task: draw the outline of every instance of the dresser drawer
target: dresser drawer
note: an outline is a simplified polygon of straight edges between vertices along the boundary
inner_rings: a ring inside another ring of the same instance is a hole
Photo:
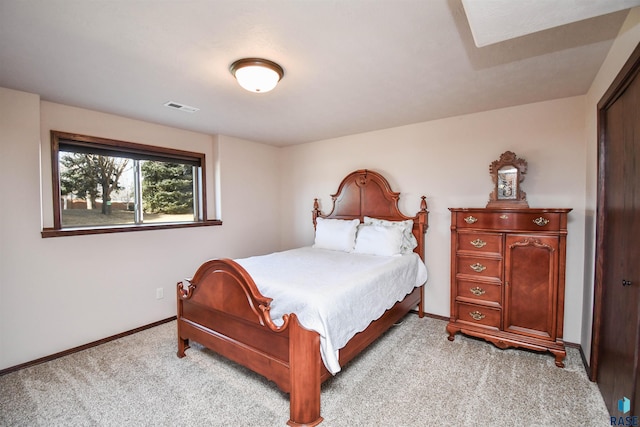
[[[502,260],[498,258],[488,258],[458,255],[457,258],[457,269],[456,273],[459,274],[475,277],[492,278],[501,281],[502,279]]]
[[[456,303],[458,315],[458,321],[468,323],[481,325],[498,329],[500,328],[501,310],[499,309],[459,302]]]
[[[465,280],[457,280],[457,298],[471,302],[478,301],[496,305],[497,306],[501,306],[502,296],[502,286],[497,283],[478,282]]]
[[[471,211],[469,212],[456,212],[456,221],[457,227],[461,229],[468,228],[492,230],[515,231],[559,231],[561,227],[561,217],[560,213],[554,212],[516,212],[504,211],[494,212]]]
[[[502,256],[503,238],[502,234],[474,232],[460,231],[457,236],[458,242],[458,250],[460,251],[472,253],[480,253]]]

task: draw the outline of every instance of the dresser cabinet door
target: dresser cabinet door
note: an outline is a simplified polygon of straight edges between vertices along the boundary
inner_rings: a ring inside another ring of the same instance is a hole
[[[505,293],[504,316],[504,331],[550,340],[556,339],[558,255],[559,242],[557,237],[536,235],[508,234],[505,239]]]

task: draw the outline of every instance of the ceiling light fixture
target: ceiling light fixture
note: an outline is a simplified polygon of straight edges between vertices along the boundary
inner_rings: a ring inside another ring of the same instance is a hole
[[[249,91],[259,93],[263,93],[271,91],[283,77],[284,72],[281,66],[274,62],[265,59],[255,58],[244,58],[236,61],[230,66],[230,70],[240,85],[240,86]]]

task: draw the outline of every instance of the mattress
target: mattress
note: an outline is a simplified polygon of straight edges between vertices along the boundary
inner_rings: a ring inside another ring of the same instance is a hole
[[[270,313],[275,324],[282,325],[282,315],[295,313],[302,327],[319,333],[322,359],[328,371],[334,374],[340,371],[338,352],[354,335],[363,330],[373,321],[380,317],[397,302],[401,300],[417,286],[423,285],[427,279],[427,270],[419,256],[415,253],[391,256],[377,256],[306,247],[281,252],[235,260],[251,275],[262,295],[272,298]]]

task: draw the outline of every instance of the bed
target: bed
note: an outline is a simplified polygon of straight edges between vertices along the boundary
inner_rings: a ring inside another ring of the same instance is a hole
[[[293,305],[286,305],[279,295],[285,292],[271,286],[297,277],[302,274],[280,266],[293,256],[300,267],[311,272],[308,276],[316,278],[323,271],[338,271],[337,264],[328,267],[312,265],[316,253],[327,252],[331,264],[347,256],[329,248],[335,241],[321,241],[320,236],[327,236],[328,227],[356,224],[356,233],[361,233],[353,249],[353,258],[388,258],[389,264],[401,269],[397,265],[416,257],[424,269],[424,239],[428,224],[428,214],[425,196],[421,198],[419,212],[413,217],[402,214],[398,207],[399,193],[392,191],[386,179],[375,171],[363,169],[352,172],[343,179],[332,198],[333,208],[329,214],[321,214],[318,199],[314,200],[312,217],[317,236],[313,247],[239,260],[215,259],[204,262],[190,279],[177,284],[177,309],[178,357],[184,357],[191,339],[221,355],[242,365],[274,382],[290,399],[290,426],[314,426],[323,421],[320,412],[321,384],[357,355],[395,323],[417,307],[418,315],[423,318],[423,286],[427,276],[417,275],[407,291],[397,291],[384,303],[389,307],[355,332],[350,332],[335,341],[315,326],[306,328],[310,320],[299,300]],[[416,253],[381,257],[368,254],[363,230],[370,232],[389,232],[401,223],[411,225],[403,230],[402,250]],[[341,304],[337,301],[329,304],[334,310],[333,318],[364,304]],[[368,276],[382,276],[379,264],[386,263],[377,259]],[[360,283],[359,277],[347,276],[337,280]],[[322,320],[328,329],[334,329],[330,321]],[[414,240],[408,248],[404,246],[408,237]],[[292,291],[291,295],[305,293]],[[324,311],[312,307],[311,311]]]

